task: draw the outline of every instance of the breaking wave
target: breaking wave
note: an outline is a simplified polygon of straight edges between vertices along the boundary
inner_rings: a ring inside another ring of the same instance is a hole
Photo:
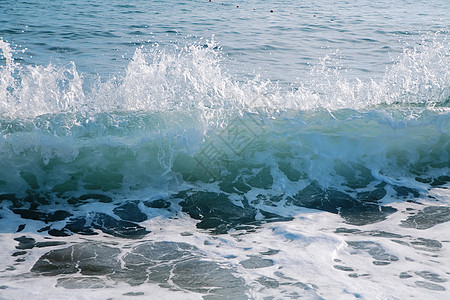
[[[256,197],[262,190],[273,195],[294,195],[311,184],[356,195],[369,192],[379,186],[402,187],[425,193],[429,188],[448,184],[450,163],[450,49],[448,41],[428,37],[414,47],[408,47],[380,80],[346,78],[345,71],[337,68],[334,56],[324,57],[301,84],[289,89],[257,77],[245,82],[236,81],[223,70],[224,60],[217,42],[198,43],[178,49],[138,48],[123,75],[107,78],[88,79],[78,72],[75,64],[64,66],[21,65],[14,60],[14,51],[8,42],[0,40],[2,56],[0,71],[0,170],[0,188],[2,192],[23,195],[32,192],[61,196],[79,194],[93,191],[121,195],[153,191],[175,193],[184,188],[201,185],[207,189]]]

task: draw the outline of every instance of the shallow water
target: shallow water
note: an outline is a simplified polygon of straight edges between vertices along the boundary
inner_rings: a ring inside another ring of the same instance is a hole
[[[0,9],[0,69],[0,250],[4,258],[0,264],[0,298],[70,299],[145,298],[195,299],[364,298],[400,299],[405,297],[442,299],[449,288],[450,255],[447,229],[450,218],[450,114],[450,49],[448,39],[449,10],[444,1],[410,2],[299,2],[166,1],[98,2],[2,1]]]

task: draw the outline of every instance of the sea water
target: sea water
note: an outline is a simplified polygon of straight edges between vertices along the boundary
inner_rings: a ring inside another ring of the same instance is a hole
[[[4,1],[0,5],[0,299],[355,299],[447,298],[450,288],[450,191],[450,55],[449,32],[450,10],[447,1],[195,1]]]

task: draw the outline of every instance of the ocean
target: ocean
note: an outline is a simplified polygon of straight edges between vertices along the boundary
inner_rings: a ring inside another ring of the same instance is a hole
[[[315,1],[181,1],[1,0],[0,5],[0,259],[0,299],[425,299],[448,299],[450,288],[450,45],[449,37],[450,9],[447,0]]]

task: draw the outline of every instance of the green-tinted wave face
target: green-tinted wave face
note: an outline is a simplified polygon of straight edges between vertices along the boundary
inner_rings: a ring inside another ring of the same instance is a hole
[[[310,184],[316,184],[322,188],[340,190],[355,195],[370,192],[380,185],[401,186],[423,192],[434,186],[444,185],[449,181],[450,157],[450,120],[446,108],[381,107],[362,111],[348,109],[275,112],[269,115],[259,112],[230,115],[222,127],[207,131],[194,112],[138,113],[101,113],[88,117],[78,114],[45,115],[29,120],[10,120],[1,122],[0,165],[0,186],[3,192],[23,195],[31,191],[59,196],[69,196],[91,191],[124,194],[153,190],[176,193],[186,184],[212,185],[227,193],[245,194],[252,190],[271,195],[294,195]]]
[[[222,71],[220,53],[214,40],[203,45],[196,44],[172,51],[155,47],[136,51],[123,76],[86,82],[75,66],[22,66],[14,60],[14,52],[6,41],[0,40],[5,65],[0,66],[0,192],[24,196],[31,193],[62,197],[69,197],[90,192],[126,195],[148,193],[176,193],[182,190],[196,188],[254,197],[260,194],[273,195],[286,201],[308,187],[342,192],[352,197],[367,198],[374,191],[381,195],[402,187],[400,194],[424,193],[430,188],[447,184],[449,177],[449,142],[450,56],[447,42],[436,37],[426,38],[418,47],[406,50],[380,80],[348,80],[339,70],[328,66],[329,59],[325,58],[318,67],[312,68],[308,79],[292,89],[287,90],[258,78],[239,83]]]

